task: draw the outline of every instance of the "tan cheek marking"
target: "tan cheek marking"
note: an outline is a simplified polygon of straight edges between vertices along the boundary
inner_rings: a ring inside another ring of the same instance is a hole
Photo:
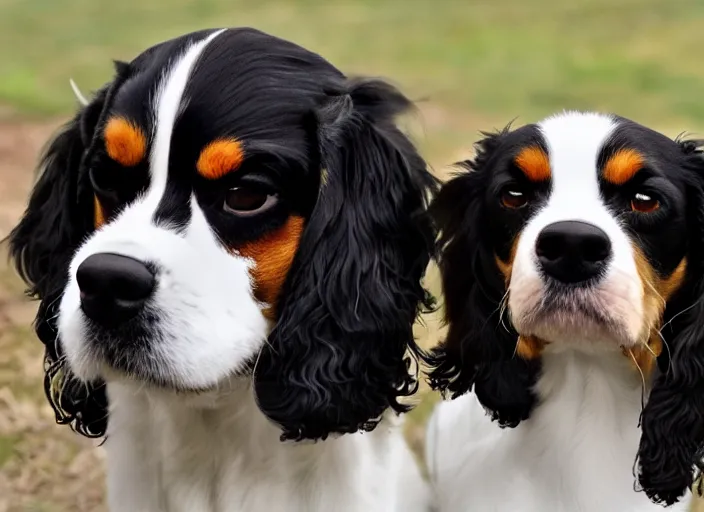
[[[530,181],[535,182],[542,182],[550,179],[551,173],[548,155],[539,147],[530,146],[521,150],[514,160],[515,163]]]
[[[105,224],[105,217],[103,209],[97,197],[98,196],[94,196],[94,226],[96,229],[100,227]]]
[[[272,319],[276,316],[275,306],[280,293],[296,253],[304,227],[304,218],[297,216],[291,216],[281,228],[255,241],[250,242],[238,248],[238,252],[243,256],[253,259],[255,264],[251,270],[251,274],[254,281],[254,294],[257,299],[269,305],[264,312],[265,316]]]
[[[668,276],[664,278],[659,277],[649,263],[645,255],[639,247],[632,244],[637,271],[643,285],[644,295],[644,315],[642,333],[642,345],[623,351],[627,356],[631,358],[644,374],[648,375],[654,367],[657,356],[662,352],[663,344],[659,332],[662,326],[662,317],[667,302],[681,286],[685,277],[687,265],[687,261],[684,257],[674,271]]]
[[[604,166],[603,173],[603,178],[610,183],[616,185],[621,185],[627,182],[642,168],[644,161],[643,155],[634,149],[623,149],[618,151],[613,155],[609,159]]]
[[[540,357],[545,344],[542,340],[534,336],[526,336],[520,335],[516,347],[516,354],[520,357],[527,360],[536,359]]]
[[[120,164],[127,167],[132,167],[140,163],[146,155],[146,139],[143,132],[139,127],[127,120],[121,117],[114,117],[109,120],[104,130],[104,138],[106,150],[110,158]]]
[[[219,179],[229,173],[238,170],[244,159],[244,150],[241,142],[235,139],[221,139],[209,143],[202,151],[197,162],[196,167],[199,174],[205,178],[211,180]]]
[[[653,331],[646,344],[626,349],[623,350],[624,355],[630,358],[633,364],[646,378],[650,375],[654,368],[656,363],[656,359],[660,354],[662,350],[662,341],[657,331]]]
[[[516,355],[527,360],[539,358],[546,343],[535,336],[529,336],[519,335],[516,346]],[[505,286],[508,288],[511,280],[512,270],[518,245],[520,238],[520,234],[514,239],[507,262],[496,256],[495,261],[498,269],[504,277]],[[504,300],[508,301],[508,295]]]
[[[509,253],[508,259],[505,261],[498,257],[498,255],[495,256],[495,262],[499,271],[503,275],[506,288],[508,288],[511,280],[512,270],[517,250],[518,245],[520,238],[520,234],[514,238]]]

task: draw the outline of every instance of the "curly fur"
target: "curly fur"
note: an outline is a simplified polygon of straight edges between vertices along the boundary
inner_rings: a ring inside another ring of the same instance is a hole
[[[527,361],[514,357],[517,335],[510,323],[501,319],[501,305],[505,291],[503,279],[496,267],[489,237],[489,225],[482,199],[484,193],[482,172],[490,163],[498,136],[508,132],[508,127],[496,134],[484,133],[484,138],[476,144],[476,158],[457,164],[470,172],[460,173],[443,187],[430,208],[440,232],[438,251],[445,302],[445,319],[449,327],[446,339],[428,358],[428,363],[432,369],[429,375],[431,387],[438,390],[451,392],[453,398],[474,390],[495,421],[504,427],[515,427],[522,420],[527,418],[536,400],[532,388],[540,369],[539,361]],[[451,272],[457,268],[469,268],[468,272]]]
[[[643,411],[641,425],[642,433],[638,455],[638,480],[644,491],[654,502],[673,505],[693,483],[693,465],[700,471],[704,468],[704,379],[704,261],[704,163],[703,140],[681,140],[680,144],[687,157],[684,169],[688,175],[687,219],[691,219],[686,285],[666,306],[662,335],[671,350],[663,352],[658,361],[660,373],[655,380],[647,403]]]
[[[420,282],[432,252],[433,228],[425,212],[425,196],[435,188],[435,180],[426,173],[424,162],[393,123],[394,117],[410,108],[409,102],[390,86],[378,81],[352,81],[347,93],[331,101],[318,112],[321,161],[328,175],[302,241],[280,305],[281,315],[258,362],[255,374],[255,388],[259,405],[267,415],[282,426],[284,439],[323,438],[329,433],[346,433],[373,429],[382,413],[389,407],[400,413],[408,410],[397,399],[414,393],[418,385],[403,354],[409,347],[413,356],[420,352],[413,339],[412,325],[420,305],[429,305]],[[339,298],[351,294],[349,303]]]

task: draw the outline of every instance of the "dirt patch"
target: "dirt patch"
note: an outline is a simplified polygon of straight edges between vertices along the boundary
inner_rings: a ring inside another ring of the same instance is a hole
[[[42,123],[24,123],[0,122],[0,237],[4,238],[21,214],[25,206],[27,194],[34,179],[34,170],[38,156],[44,144],[61,123],[57,121]]]

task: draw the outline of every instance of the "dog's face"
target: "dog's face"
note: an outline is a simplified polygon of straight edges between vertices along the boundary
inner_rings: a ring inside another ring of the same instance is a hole
[[[283,427],[285,437],[314,438],[371,427],[386,407],[403,408],[395,399],[412,391],[414,379],[408,372],[403,352],[414,347],[411,327],[424,294],[420,283],[434,234],[423,213],[426,197],[435,184],[410,142],[394,127],[393,117],[410,105],[399,92],[379,81],[350,81],[317,54],[251,29],[196,32],[151,48],[130,63],[118,65],[117,75],[52,143],[25,216],[11,236],[12,248],[24,276],[42,300],[37,331],[47,346],[49,396],[63,418],[92,435],[104,432],[96,410],[105,406],[101,383],[117,378],[184,392],[210,390],[230,378],[254,372],[255,391],[262,411]],[[86,395],[83,383],[71,385],[67,371],[95,388]]]
[[[94,230],[73,256],[58,318],[59,337],[75,374],[86,381],[112,373],[185,390],[207,389],[245,368],[257,354],[270,330],[266,316],[273,317],[278,297],[297,250],[304,223],[315,203],[319,177],[313,171],[319,164],[307,150],[304,129],[294,123],[287,129],[260,110],[277,106],[280,117],[302,116],[305,103],[286,93],[275,96],[265,87],[241,88],[242,99],[229,96],[240,91],[222,91],[231,74],[211,76],[215,65],[226,62],[233,48],[217,39],[229,35],[215,32],[199,39],[178,41],[136,61],[104,110],[101,126],[84,159],[95,196]],[[247,65],[246,52],[237,59],[240,69]],[[221,113],[229,105],[233,112]]]
[[[653,388],[643,418],[643,435],[640,452],[640,482],[651,498],[671,503],[690,485],[697,452],[704,442],[704,425],[700,414],[702,398],[682,395],[681,390],[702,379],[700,346],[704,345],[704,331],[698,311],[702,290],[702,184],[704,161],[696,142],[674,141],[634,122],[614,116],[589,113],[564,113],[535,124],[486,136],[478,145],[476,159],[463,164],[470,172],[459,175],[445,185],[432,206],[441,231],[441,266],[449,327],[448,337],[432,358],[431,383],[437,388],[451,390],[456,396],[474,388],[479,399],[501,425],[513,427],[528,417],[536,399],[532,389],[540,370],[540,355],[547,345],[561,350],[602,351],[606,357],[627,357],[647,376],[658,365],[662,371],[653,377]]]
[[[682,170],[685,157],[677,143],[642,126],[609,116],[573,114],[550,118],[537,125],[526,126],[498,137],[494,158],[488,163],[486,207],[491,209],[493,245],[498,267],[505,277],[508,312],[513,327],[523,338],[517,349],[531,352],[544,343],[569,344],[577,349],[624,348],[630,352],[660,353],[661,343],[659,331],[666,302],[681,285],[686,271],[687,223],[685,212],[686,175]]]

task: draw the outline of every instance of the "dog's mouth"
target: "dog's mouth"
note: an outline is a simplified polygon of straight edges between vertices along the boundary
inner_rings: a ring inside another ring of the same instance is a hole
[[[211,381],[202,381],[196,384],[193,379],[182,379],[178,372],[174,371],[169,355],[167,334],[160,329],[158,323],[150,322],[145,323],[138,319],[125,325],[117,329],[106,329],[90,325],[86,336],[87,355],[98,363],[100,376],[103,380],[136,383],[143,388],[185,395],[197,396],[222,391],[234,381],[251,377],[255,360],[245,360],[237,369]]]
[[[551,282],[545,289],[541,299],[519,315],[512,314],[512,320],[516,329],[521,335],[535,337],[550,343],[607,344],[612,347],[631,346],[634,342],[627,326],[608,299],[605,293],[594,286],[567,286]]]

